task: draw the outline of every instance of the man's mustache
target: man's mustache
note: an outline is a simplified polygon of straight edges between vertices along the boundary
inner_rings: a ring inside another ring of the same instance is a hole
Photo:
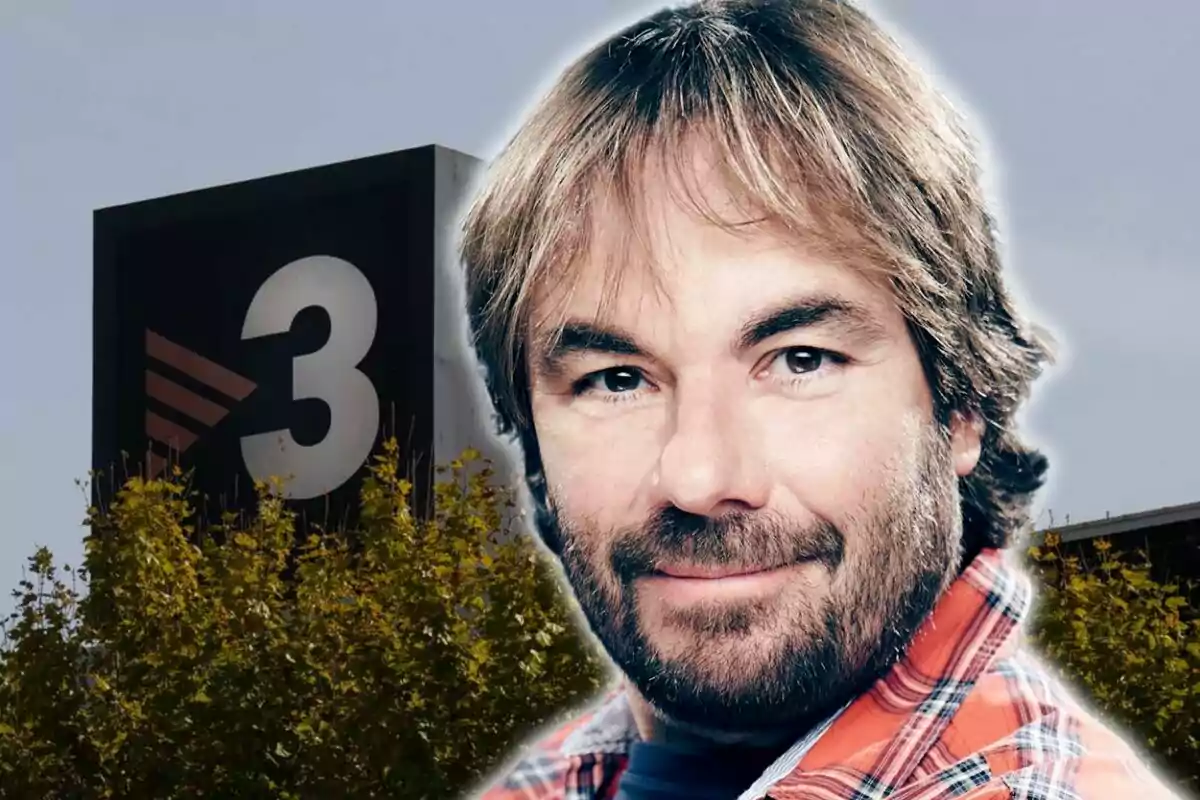
[[[611,549],[610,560],[614,572],[624,584],[655,572],[663,565],[686,565],[698,567],[732,567],[749,571],[784,567],[811,560],[822,562],[832,570],[841,563],[844,553],[844,537],[832,524],[820,522],[801,528],[776,515],[763,512],[736,512],[716,517],[705,517],[670,507],[659,511],[642,527],[625,531],[618,535]]]

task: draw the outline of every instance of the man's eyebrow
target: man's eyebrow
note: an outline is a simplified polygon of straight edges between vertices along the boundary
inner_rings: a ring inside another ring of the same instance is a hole
[[[869,310],[863,306],[838,297],[818,296],[786,302],[755,316],[742,327],[737,343],[739,349],[749,349],[777,335],[799,329],[820,327],[834,329],[865,342],[874,342],[887,337],[887,331]]]
[[[636,344],[632,337],[618,330],[581,322],[572,322],[563,326],[555,336],[545,339],[538,348],[537,361],[545,372],[553,373],[562,360],[573,354],[589,352],[633,356],[644,356],[644,350]]]

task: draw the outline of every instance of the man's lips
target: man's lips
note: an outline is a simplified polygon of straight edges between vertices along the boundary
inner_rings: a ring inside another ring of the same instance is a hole
[[[660,577],[694,580],[715,580],[756,575],[780,569],[787,565],[764,566],[760,567],[734,566],[659,565],[655,570],[653,574]]]
[[[756,598],[763,599],[777,595],[807,572],[806,568],[816,564],[816,560],[806,560],[786,564],[754,566],[742,564],[734,565],[659,564],[657,568],[642,577],[642,585],[647,592],[645,596],[655,602],[664,602],[673,606],[689,606],[697,604],[728,602],[742,602]]]

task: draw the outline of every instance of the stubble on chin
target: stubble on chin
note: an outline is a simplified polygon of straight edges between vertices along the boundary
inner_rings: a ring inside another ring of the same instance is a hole
[[[691,645],[704,646],[706,642],[722,637],[741,638],[753,637],[755,641],[764,642],[787,635],[789,631],[817,635],[827,606],[830,585],[842,558],[840,546],[828,562],[813,562],[783,567],[785,582],[778,593],[766,596],[750,597],[738,600],[717,600],[676,606],[655,595],[647,588],[637,592],[638,614],[646,633],[659,640],[675,637],[688,639]]]
[[[680,671],[694,676],[696,681],[735,694],[769,679],[788,650],[809,647],[826,634],[827,605],[819,593],[807,585],[796,585],[779,597],[753,599],[736,603],[720,602],[684,607],[673,607],[639,598],[637,615],[639,628],[649,650],[662,662],[672,664]]]

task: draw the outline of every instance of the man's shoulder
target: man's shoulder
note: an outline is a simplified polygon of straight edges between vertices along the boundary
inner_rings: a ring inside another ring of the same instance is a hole
[[[617,691],[605,697],[597,706],[534,738],[519,750],[516,756],[494,775],[477,800],[559,800],[569,788],[577,788],[580,781],[593,781],[593,790],[615,781],[624,765],[629,741],[632,735],[624,695]],[[602,790],[595,796],[605,796]]]
[[[1014,798],[1063,797],[1091,798],[1124,796],[1123,791],[1135,792],[1141,800],[1173,797],[1154,774],[1145,759],[1126,739],[1126,734],[1088,709],[1032,654],[1023,652],[999,661],[982,674],[943,729],[937,746],[930,751],[926,769],[950,768],[969,759],[985,763],[989,773],[1006,784]]]

